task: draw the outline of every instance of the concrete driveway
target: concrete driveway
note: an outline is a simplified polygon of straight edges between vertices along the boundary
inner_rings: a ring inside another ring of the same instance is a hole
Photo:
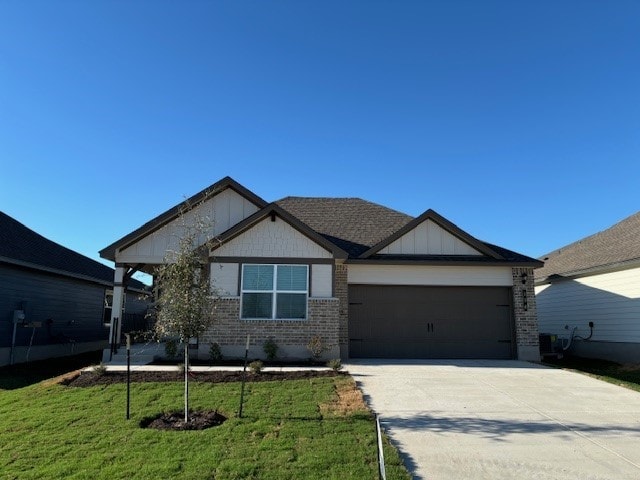
[[[429,480],[498,479],[575,480],[640,480],[640,394],[632,391],[579,374],[517,361],[452,360],[412,361],[362,360],[349,362],[346,367],[358,383],[374,411],[380,415],[382,425],[399,448],[415,478]]]

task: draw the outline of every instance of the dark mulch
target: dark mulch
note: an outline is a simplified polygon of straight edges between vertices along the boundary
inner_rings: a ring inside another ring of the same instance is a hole
[[[250,382],[256,382],[303,379],[321,377],[332,377],[342,374],[331,370],[321,371],[300,370],[288,372],[264,372],[257,374],[247,372],[246,380]],[[63,380],[62,384],[74,387],[88,387],[98,385],[107,385],[127,382],[126,372],[107,372],[101,375],[90,372],[84,372],[73,378]],[[213,372],[190,372],[190,380],[214,383],[237,382],[242,380],[243,373],[234,371],[217,371]],[[131,382],[179,382],[184,380],[184,373],[177,372],[131,372]]]
[[[185,423],[184,418],[184,412],[171,412],[163,413],[153,417],[143,419],[140,423],[140,427],[145,428],[150,428],[164,430],[202,430],[221,425],[227,418],[216,411],[197,411],[189,413],[189,421]]]

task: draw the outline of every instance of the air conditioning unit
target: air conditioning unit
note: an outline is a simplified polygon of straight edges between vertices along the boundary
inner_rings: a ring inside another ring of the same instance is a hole
[[[539,336],[540,353],[542,357],[555,357],[559,359],[563,358],[563,354],[562,341],[557,335],[553,334],[545,333],[540,333]]]

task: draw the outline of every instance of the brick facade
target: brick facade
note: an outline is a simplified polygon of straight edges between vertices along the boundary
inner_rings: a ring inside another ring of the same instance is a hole
[[[513,284],[513,306],[516,334],[517,358],[523,360],[539,361],[539,353],[539,345],[537,315],[534,287],[534,276],[532,268],[512,268]],[[522,282],[525,275],[526,277],[525,283]]]
[[[222,297],[215,300],[213,325],[200,339],[201,350],[200,355],[206,355],[210,344],[215,342],[220,345],[223,355],[231,357],[242,357],[248,333],[250,337],[250,358],[265,358],[262,346],[267,339],[272,338],[278,346],[278,359],[305,359],[311,356],[306,346],[313,335],[320,335],[328,349],[324,356],[326,359],[339,357],[339,307],[340,301],[336,298],[308,298],[308,320],[240,320],[240,297]]]
[[[334,295],[339,301],[339,339],[340,357],[344,359],[348,358],[348,312],[349,308],[348,297],[348,286],[347,279],[348,267],[344,264],[337,264],[335,267],[335,272]]]

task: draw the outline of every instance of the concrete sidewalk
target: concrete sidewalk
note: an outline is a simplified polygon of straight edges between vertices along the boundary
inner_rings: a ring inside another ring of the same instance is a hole
[[[179,367],[175,365],[131,365],[131,372],[163,372],[178,371]],[[332,369],[326,367],[280,367],[264,366],[262,372],[280,372],[303,371],[327,371]],[[190,366],[189,371],[202,373],[220,371],[231,371],[235,372],[244,370],[242,366]],[[108,372],[126,372],[128,366],[124,365],[109,365],[105,365]],[[83,369],[83,371],[93,371],[94,365]],[[248,367],[246,371],[250,371]]]
[[[349,361],[345,367],[355,378],[374,410],[380,415],[382,424],[405,457],[407,465],[417,479],[442,480],[520,479],[553,480],[640,480],[640,394],[581,374],[515,361],[367,361]]]

